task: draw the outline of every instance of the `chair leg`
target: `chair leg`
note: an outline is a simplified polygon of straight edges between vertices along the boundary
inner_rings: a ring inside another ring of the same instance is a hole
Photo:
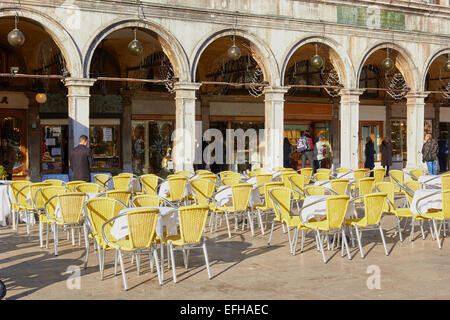
[[[248,211],[247,214],[249,221],[251,232],[253,238],[254,236],[254,228],[253,219],[252,219],[250,211]]]
[[[58,241],[58,227],[55,223],[54,225],[54,255],[56,256],[58,255],[57,251]]]
[[[225,212],[225,218],[227,226],[228,234],[229,238],[231,238],[231,234],[229,222],[228,214],[229,213]]]
[[[304,239],[305,237],[304,230],[302,230],[301,246],[300,252],[302,253],[303,252],[304,244]]]
[[[121,271],[123,280],[124,288],[126,290],[128,290],[127,284],[125,271],[123,259],[122,253],[120,249],[118,249],[119,254],[119,258],[121,267]]]
[[[292,253],[293,248],[292,247],[292,243],[290,235],[290,227],[287,225],[286,225],[288,236],[289,245],[290,249],[290,253]]]
[[[433,228],[431,221],[431,219],[427,219],[430,232],[433,242],[435,240],[435,236]]]
[[[439,233],[437,231],[436,223],[434,218],[432,218],[432,220],[435,232],[436,238],[438,245],[438,246],[441,250],[441,247],[442,249],[439,237]]]
[[[183,258],[185,267],[185,269],[188,269],[187,262],[187,258],[186,249],[182,249],[183,254]]]
[[[13,230],[17,231],[16,216],[17,215],[16,210],[12,210],[12,226]]]
[[[403,242],[402,232],[401,231],[400,220],[398,216],[396,216],[398,227],[399,237],[401,242]]]
[[[294,242],[293,249],[291,250],[291,254],[294,255],[295,255],[296,249],[298,243],[298,239],[299,235],[298,228],[295,228],[293,239],[295,239]]]
[[[321,251],[324,262],[325,263],[327,263],[327,261],[324,251],[321,236],[320,238],[320,233],[318,229],[316,229],[317,236],[318,242],[319,240],[320,251]]]
[[[85,224],[83,227],[84,234],[85,248],[86,248],[85,259],[84,267],[86,270],[88,262],[89,246],[88,234],[87,227]]]
[[[410,238],[410,242],[414,241],[414,229],[415,221],[415,217],[413,216],[411,220],[411,227]]]
[[[137,252],[136,255],[136,261],[137,271],[137,275],[140,275],[140,252]]]
[[[420,221],[420,227],[423,241],[424,239],[425,241],[425,236],[423,226],[423,220]]]
[[[264,227],[262,219],[261,213],[259,209],[257,209],[258,215],[258,219],[261,231],[261,233],[264,237]]]
[[[25,209],[26,225],[26,227],[27,235],[31,234],[30,233],[30,223],[31,223],[29,218],[30,218],[27,210]]]
[[[352,244],[353,249],[355,247],[355,243],[352,229],[350,226],[347,226],[347,228],[349,232]]]
[[[43,248],[43,224],[40,220],[39,223],[39,236],[40,244],[40,248]]]
[[[205,259],[205,262],[208,274],[209,279],[211,279],[211,274],[210,269],[208,256],[207,251],[205,240],[203,238],[203,251]]]
[[[346,237],[344,227],[342,230],[342,241],[346,248],[348,259],[351,260],[351,255],[350,253],[348,244],[347,239]]]
[[[46,248],[48,248],[49,234],[49,223],[47,223],[46,226]]]
[[[177,281],[176,277],[176,273],[175,262],[173,249],[173,245],[170,241],[169,245],[170,245],[171,256],[172,258],[172,266],[173,280],[175,284]]]
[[[75,246],[75,241],[74,230],[75,229],[71,228],[71,232],[72,242],[72,246]]]
[[[329,236],[328,233],[325,237],[327,245],[327,250],[330,251],[330,245]]]
[[[268,241],[268,247],[270,247],[271,240],[273,232],[274,226],[274,221],[272,221],[271,229]]]
[[[215,216],[215,212],[213,211],[211,211],[210,220],[210,233],[214,232],[213,231],[213,226],[216,219]]]
[[[149,252],[149,262],[150,272],[153,273],[153,252]]]
[[[361,242],[361,235],[358,229],[357,225],[355,225],[355,230],[357,237],[357,239],[361,255],[362,258],[364,258],[364,254]]]
[[[384,236],[383,230],[381,226],[381,224],[380,222],[378,226],[380,233],[381,237],[385,251],[386,256],[390,255],[389,254],[389,252],[388,252]]]
[[[99,265],[100,280],[103,280],[102,267],[102,260],[100,247],[98,251],[97,249],[97,253]]]
[[[116,277],[117,273],[117,266],[118,254],[118,250],[115,250],[115,254],[114,267],[114,274]]]
[[[159,263],[157,253],[156,247],[157,246],[153,245],[153,250],[152,250],[155,261],[156,268],[157,270],[158,278],[160,286],[163,284],[162,280],[163,282],[161,271],[159,268]]]

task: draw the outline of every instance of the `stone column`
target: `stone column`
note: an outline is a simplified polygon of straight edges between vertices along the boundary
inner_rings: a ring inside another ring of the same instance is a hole
[[[40,168],[40,155],[41,151],[40,147],[41,145],[40,136],[41,138],[40,131],[39,105],[35,98],[36,94],[35,92],[27,92],[26,95],[29,101],[28,110],[28,178],[33,182],[37,182],[41,181]]]
[[[176,102],[176,130],[174,134],[173,151],[172,157],[174,162],[174,167],[175,171],[186,170],[192,172],[194,170],[193,165],[195,157],[195,108],[196,92],[199,88],[201,84],[193,83],[179,82],[175,84],[175,90],[176,94],[175,98]]]
[[[122,107],[121,130],[121,135],[122,157],[122,164],[123,172],[132,172],[132,136],[131,134],[132,130],[131,126],[132,106],[132,102],[133,92],[129,90],[124,90],[121,92],[122,100]]]
[[[64,83],[68,89],[68,103],[69,137],[69,157],[71,151],[74,146],[78,145],[78,140],[80,135],[85,135],[89,137],[89,96],[90,98],[89,90],[96,80],[92,79],[74,78],[67,78]]]
[[[359,96],[365,91],[361,89],[342,89],[340,92],[341,99],[340,106],[340,148],[340,158],[341,160],[340,167],[353,169],[357,169],[359,165],[358,153],[359,137]]]
[[[265,143],[264,150],[264,159],[263,164],[264,168],[271,169],[278,166],[283,167],[283,144],[284,122],[284,94],[288,91],[288,87],[267,87],[264,89],[265,99],[265,130],[264,139]]]
[[[331,127],[330,136],[330,140],[332,151],[333,157],[331,160],[332,169],[337,169],[335,168],[339,167],[340,161],[340,153],[339,138],[340,134],[339,123],[339,103],[335,101],[332,105],[332,114],[333,118]]]
[[[424,138],[424,99],[427,97],[428,93],[418,92],[411,92],[406,95],[407,100],[406,104],[407,106],[407,161],[406,170],[417,168],[424,168],[424,164],[422,162],[422,149]]]

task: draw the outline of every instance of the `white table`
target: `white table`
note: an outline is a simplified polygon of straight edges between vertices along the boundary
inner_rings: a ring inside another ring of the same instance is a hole
[[[437,187],[437,188],[441,188],[442,184],[441,183],[441,178],[440,176],[432,175],[423,175],[418,178],[418,180],[421,184],[424,183]],[[422,186],[425,188],[426,188],[426,186]],[[431,179],[433,180],[430,180]]]
[[[2,226],[6,226],[6,219],[9,215],[10,217],[11,209],[9,198],[9,190],[8,192],[9,184],[7,183],[3,183],[5,184],[0,184],[0,225]]]
[[[323,180],[321,181],[317,181],[313,184],[315,185],[318,185],[331,189],[331,180]]]
[[[320,221],[326,218],[326,201],[322,201],[308,207],[301,211],[301,216],[300,218],[303,223],[309,222],[308,221],[313,218],[317,221]],[[313,195],[306,197],[302,207],[306,207],[305,206],[320,200],[326,199],[332,195]],[[348,207],[345,218],[353,218],[356,216],[354,215],[355,209],[353,201]]]
[[[414,195],[412,199],[410,209],[413,214],[419,214],[419,208],[421,213],[426,213],[430,209],[442,209],[442,195],[439,190],[427,189],[422,189],[415,191]],[[424,200],[419,202],[419,207],[417,205],[419,199],[434,193],[438,193]]]
[[[342,178],[342,179],[346,179],[353,180],[354,178],[354,173],[352,172],[343,172],[341,173],[337,173],[336,177],[339,179]]]

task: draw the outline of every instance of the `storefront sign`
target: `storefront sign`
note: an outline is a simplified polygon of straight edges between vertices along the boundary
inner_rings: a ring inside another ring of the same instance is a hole
[[[367,8],[358,8],[346,6],[337,6],[337,22],[343,24],[347,24],[367,27],[372,28],[405,30],[405,21],[406,17],[405,14],[401,13],[383,10],[376,6],[370,6]]]

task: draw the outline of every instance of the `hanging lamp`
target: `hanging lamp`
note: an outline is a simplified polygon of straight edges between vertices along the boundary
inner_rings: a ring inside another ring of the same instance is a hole
[[[134,56],[138,56],[142,54],[143,50],[143,47],[139,40],[136,39],[136,36],[137,30],[135,27],[134,32],[134,40],[131,41],[128,45],[128,50],[130,54]]]
[[[22,32],[18,29],[17,24],[18,26],[18,16],[16,13],[15,20],[15,28],[11,31],[8,34],[7,39],[9,44],[14,47],[19,47],[23,45],[25,41],[25,37]]]

